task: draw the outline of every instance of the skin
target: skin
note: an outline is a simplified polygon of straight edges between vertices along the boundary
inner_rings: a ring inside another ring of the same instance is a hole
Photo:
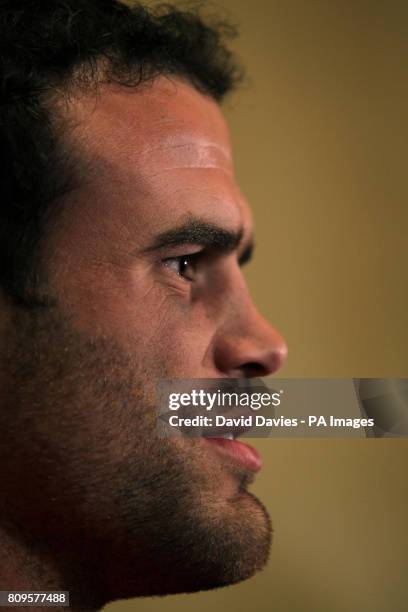
[[[3,295],[1,324],[2,356],[0,375],[2,406],[0,424],[7,433],[0,445],[2,499],[0,505],[0,589],[70,589],[72,608],[93,610],[116,598],[193,591],[240,582],[265,566],[272,537],[269,518],[260,501],[246,489],[253,477],[202,439],[157,438],[155,406],[156,385],[161,378],[240,378],[272,374],[283,364],[287,351],[283,338],[258,313],[251,300],[238,262],[252,241],[253,225],[249,206],[235,182],[228,130],[217,103],[185,82],[162,77],[137,91],[112,85],[100,85],[98,97],[83,94],[63,110],[72,125],[64,137],[83,162],[79,188],[64,200],[60,214],[53,220],[41,252],[47,294],[56,304],[29,312],[10,306]],[[198,222],[221,228],[242,237],[234,249],[208,248],[195,241],[157,248],[157,235]],[[201,252],[191,260],[176,259]]]

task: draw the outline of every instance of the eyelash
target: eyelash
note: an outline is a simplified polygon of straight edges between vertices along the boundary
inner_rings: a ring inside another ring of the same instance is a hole
[[[188,282],[192,282],[196,279],[194,277],[197,271],[196,269],[197,265],[202,258],[205,254],[205,250],[185,255],[170,257],[162,260],[163,265],[164,265],[170,269],[172,269],[168,262],[176,262],[179,264],[183,263],[187,265],[193,266],[193,270],[192,277],[186,276],[181,272],[173,270],[175,274],[182,278]],[[250,258],[250,254],[244,254],[238,262],[240,267],[244,266]]]

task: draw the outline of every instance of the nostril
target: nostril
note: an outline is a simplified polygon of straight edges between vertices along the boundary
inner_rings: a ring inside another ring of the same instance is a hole
[[[279,346],[272,350],[266,351],[253,359],[252,360],[244,361],[240,367],[241,371],[245,377],[263,377],[272,374],[281,368],[286,359],[287,353],[287,349],[286,345],[283,341]]]
[[[267,375],[269,372],[261,363],[253,362],[249,362],[242,365],[241,369],[245,377],[249,378],[254,377],[259,377]]]

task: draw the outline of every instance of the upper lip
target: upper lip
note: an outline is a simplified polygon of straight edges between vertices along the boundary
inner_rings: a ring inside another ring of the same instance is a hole
[[[230,434],[234,439],[243,435],[253,427],[250,425],[246,425],[241,422],[241,417],[245,419],[253,414],[249,408],[236,407],[222,414],[226,419],[237,420],[237,423],[230,425],[223,425],[201,428],[201,435],[204,437],[223,437]]]
[[[216,437],[225,437],[227,436],[235,438],[241,436],[251,429],[251,425],[242,424],[242,421],[252,414],[252,410],[248,407],[240,407],[236,406],[223,411],[209,412],[203,414],[202,410],[192,410],[190,406],[187,411],[180,411],[178,416],[182,419],[192,419],[195,417],[206,417],[211,418],[212,425],[207,425],[202,420],[199,426],[186,426],[183,421],[177,428],[181,434],[185,436]],[[237,422],[227,425],[215,425],[215,415],[221,415],[230,421],[234,420]]]

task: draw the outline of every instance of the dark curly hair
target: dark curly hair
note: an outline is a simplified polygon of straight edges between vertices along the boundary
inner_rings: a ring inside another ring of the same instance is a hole
[[[55,120],[55,96],[71,95],[75,90],[96,87],[102,82],[115,82],[127,87],[136,87],[162,74],[178,76],[188,80],[197,89],[220,102],[240,79],[240,70],[223,41],[225,36],[233,33],[233,29],[226,24],[209,25],[196,12],[184,11],[168,5],[152,10],[136,2],[129,6],[115,0],[0,0],[0,58],[1,62],[0,101],[1,194],[0,209],[0,288],[19,305],[29,307],[48,303],[40,296],[41,274],[39,247],[46,234],[47,224],[63,195],[73,190],[78,179],[74,155],[66,149],[61,132],[61,124]]]

